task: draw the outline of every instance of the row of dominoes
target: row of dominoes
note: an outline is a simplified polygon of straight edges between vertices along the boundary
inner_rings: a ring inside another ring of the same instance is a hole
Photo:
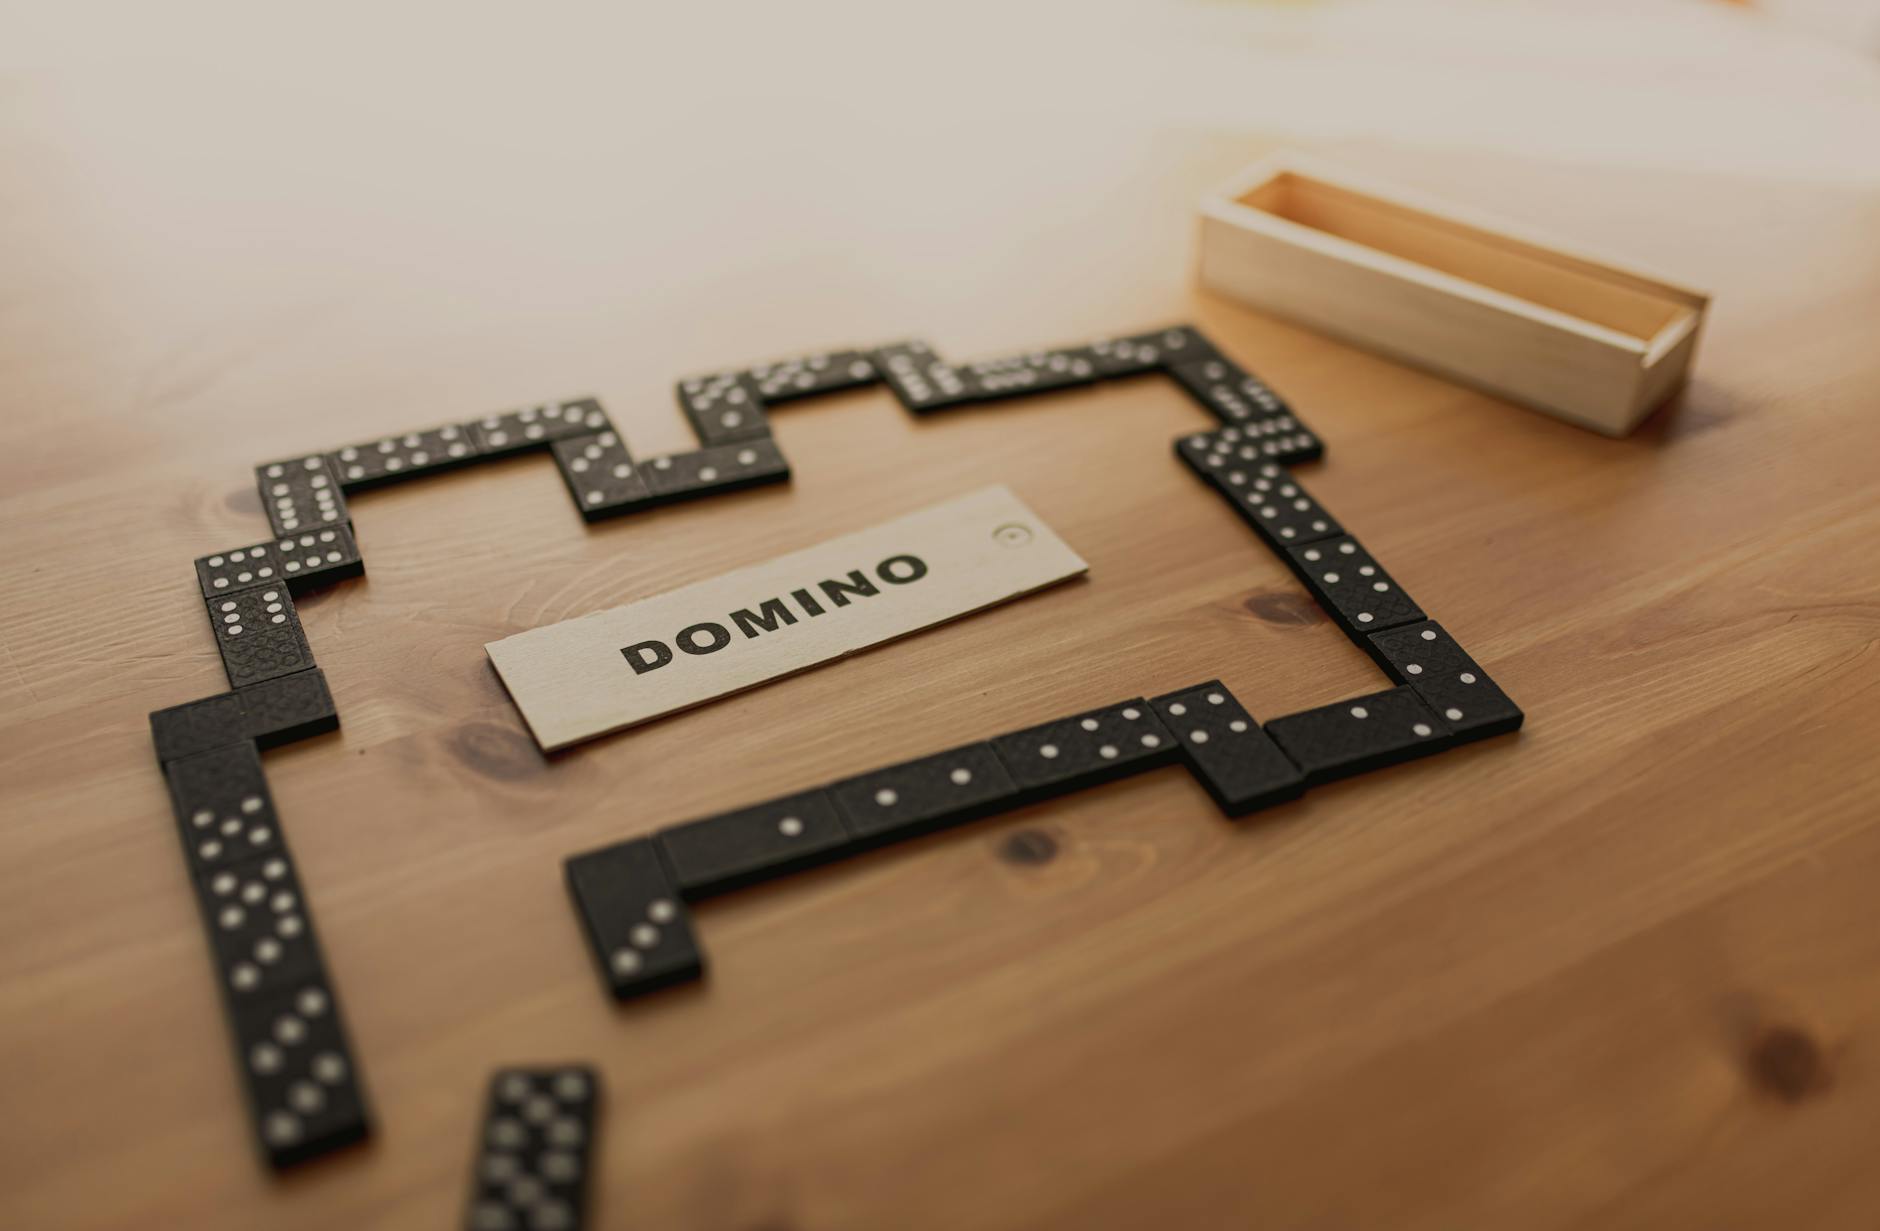
[[[549,451],[583,518],[594,521],[659,505],[789,479],[789,469],[769,434],[760,403],[740,385],[716,395],[722,400],[751,401],[747,409],[700,415],[681,385],[681,403],[698,432],[702,448],[637,462],[596,399],[584,398],[551,403],[267,463],[256,468],[258,491],[276,533],[283,538],[349,525],[348,494],[534,450]],[[746,415],[755,431],[727,430],[716,425]]]
[[[691,822],[572,858],[565,864],[568,883],[608,989],[623,998],[700,976],[704,964],[683,904],[929,830],[963,822],[1180,758],[1229,816],[1293,798],[1308,787],[1519,728],[1523,713],[1440,625],[1434,622],[1273,456],[1272,433],[1238,422],[1177,440],[1176,453],[1279,555],[1344,631],[1396,681],[1396,687],[1259,724],[1218,680],[1145,702],[1139,699],[847,779],[822,788]],[[922,394],[942,380],[928,367],[916,372]],[[1198,334],[1171,331],[1157,337],[1195,347]]]
[[[1218,679],[1144,701],[1138,698],[855,776],[816,789],[690,822],[574,857],[565,862],[567,882],[607,988],[620,999],[699,977],[705,965],[684,904],[883,845],[1180,761],[1230,817],[1296,798],[1308,787],[1400,762],[1519,725],[1520,713],[1435,623],[1425,621],[1378,635],[1372,646],[1407,685],[1260,724]],[[1469,691],[1468,723],[1454,694]]]
[[[261,763],[260,750],[336,729],[339,717],[323,672],[315,665],[291,596],[362,572],[350,528],[343,523],[289,534],[269,542],[197,559],[197,579],[232,690],[150,714],[153,744],[168,785],[183,851],[206,927],[259,1144],[269,1163],[282,1167],[366,1136],[370,1122],[361,1080],[344,1028],[338,999],[319,948],[305,890],[287,845]]]
[[[1184,444],[1201,473],[1240,473],[1249,491],[1277,499],[1237,506],[1278,548],[1318,541],[1339,529],[1274,486],[1284,472],[1247,467],[1315,460],[1323,446],[1269,387],[1222,355],[1193,327],[1177,326],[1113,340],[957,365],[940,359],[925,342],[825,353],[679,382],[676,396],[702,447],[637,463],[596,399],[567,400],[261,465],[255,475],[275,540],[198,559],[195,570],[233,691],[152,714],[153,734],[208,922],[264,1154],[279,1165],[357,1138],[368,1130],[363,1096],[259,762],[258,750],[337,727],[337,715],[294,611],[293,596],[364,572],[346,501],[362,489],[526,451],[549,451],[584,518],[589,520],[790,478],[770,431],[767,407],[883,381],[908,410],[920,414],[1150,373],[1169,374],[1223,429]],[[1309,783],[1406,755],[1364,737],[1353,741],[1327,708],[1260,727],[1217,682],[1149,702],[1133,701],[667,832],[569,861],[569,877],[611,985],[621,995],[698,973],[697,952],[680,904],[830,857],[1181,758],[1230,814],[1294,796]],[[580,1194],[555,1187],[568,1165],[550,1150],[544,1169],[518,1160],[528,1149],[483,1157],[471,1211],[472,1226],[577,1226]],[[1433,672],[1474,666],[1452,646],[1418,646]],[[1433,730],[1409,744],[1413,755],[1455,736]],[[1361,698],[1399,726],[1400,703]]]
[[[1217,680],[1154,700],[1134,699],[830,783],[826,786],[683,824],[571,858],[565,865],[568,885],[611,994],[623,998],[700,976],[704,964],[684,904],[832,860],[1184,759],[1224,808],[1237,814],[1299,794],[1302,777]]]
[[[1165,372],[1220,422],[1234,425],[1264,457],[1293,462],[1321,457],[1322,443],[1266,384],[1225,358],[1193,327],[1178,326],[1126,338],[962,364],[942,360],[925,342],[909,341],[869,350],[840,350],[689,378],[676,385],[677,400],[703,447],[691,452],[636,462],[620,432],[612,427],[562,437],[552,444],[557,467],[585,520],[597,521],[671,502],[789,479],[789,467],[771,435],[768,408],[804,398],[862,387],[883,379],[903,405],[917,414],[1055,391],[1151,372]]]
[[[635,461],[623,437],[593,397],[556,402],[263,464],[255,471],[263,505],[278,537],[348,524],[347,494],[534,449],[551,449],[559,471],[585,520],[595,521],[680,500],[788,480],[790,469],[772,437],[766,409],[783,403],[885,381],[904,406],[918,413],[1048,392],[1153,372],[1166,372],[1215,418],[1240,429],[1265,458],[1294,463],[1320,457],[1323,446],[1270,387],[1223,356],[1193,327],[1177,326],[1130,337],[961,364],[944,361],[925,343],[913,340],[865,351],[835,351],[686,379],[676,386],[677,401],[702,445],[698,450]]]
[[[518,410],[257,466],[257,484],[276,539],[197,558],[194,570],[232,690],[151,714],[153,741],[168,783],[226,1003],[253,1124],[265,1159],[278,1168],[359,1139],[370,1131],[362,1084],[345,1035],[334,988],[319,953],[303,888],[280,830],[258,751],[337,728],[339,717],[295,611],[294,596],[364,573],[346,501],[351,493],[484,460],[550,449],[569,486],[619,440],[597,400],[585,398]],[[772,444],[762,441],[730,451],[704,450],[655,460],[645,468],[656,499],[679,499],[745,485],[746,471],[761,470],[759,481],[788,476]],[[564,1153],[549,1152],[541,1172],[522,1171],[477,1196],[472,1213],[478,1225],[577,1226],[580,1206],[559,1179]],[[524,1165],[491,1158],[479,1175]],[[596,502],[575,491],[586,516]]]
[[[254,1124],[263,1153],[274,1166],[283,1166],[364,1137],[369,1129],[368,1110],[336,996],[318,944],[304,888],[285,840],[261,765],[256,735],[283,729],[267,702],[252,705],[253,693],[241,690],[152,716],[159,747],[197,749],[218,730],[233,739],[163,762],[183,847],[215,962]],[[275,695],[302,716],[317,711],[325,682],[303,676]]]
[[[285,538],[301,532],[350,524],[346,496],[365,489],[441,472],[478,461],[502,458],[550,447],[554,442],[610,430],[612,425],[596,400],[585,397],[500,413],[469,421],[390,436],[325,452],[261,464],[255,471],[262,504],[277,537]]]
[[[1349,708],[1380,709],[1387,705],[1421,707],[1459,742],[1511,732],[1521,725],[1523,713],[1441,626],[1431,621],[1395,578],[1281,465],[1260,459],[1237,428],[1230,427],[1180,438],[1175,453],[1250,526],[1303,583],[1335,623],[1400,686],[1395,690],[1341,704]]]
[[[1084,345],[1042,350],[978,362],[956,363],[943,359],[925,342],[911,341],[877,349],[868,357],[903,405],[919,414],[1159,372],[1169,375],[1205,411],[1225,425],[1233,426],[1266,459],[1297,463],[1316,459],[1324,454],[1322,443],[1270,386],[1220,353],[1197,329],[1184,325]]]

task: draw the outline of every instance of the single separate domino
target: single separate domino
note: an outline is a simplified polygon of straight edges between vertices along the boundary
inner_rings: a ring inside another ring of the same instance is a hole
[[[958,366],[940,359],[925,342],[908,341],[879,348],[869,353],[869,361],[903,406],[916,413],[926,413],[975,401],[979,391],[968,374]]]
[[[235,689],[314,667],[314,660],[285,585],[241,591],[207,600],[206,605],[229,681]]]
[[[708,448],[688,453],[653,458],[641,468],[654,500],[663,503],[689,499],[773,483],[788,482],[790,467],[772,438],[763,438],[737,444]]]
[[[313,668],[244,688],[150,713],[153,742],[160,763],[167,763],[219,747],[252,741],[260,748],[274,747],[338,728],[337,712],[321,669]]]
[[[1445,723],[1430,710],[1411,688],[1405,686],[1293,714],[1267,723],[1264,729],[1285,755],[1303,770],[1308,786],[1403,762],[1447,748],[1455,742]]]
[[[1222,432],[1194,434],[1177,440],[1176,455],[1215,489],[1274,550],[1282,552],[1290,546],[1343,534],[1341,525],[1309,495],[1295,477],[1275,463],[1240,460],[1230,442],[1223,446],[1222,435],[1231,428]],[[1296,562],[1286,556],[1289,566]]]
[[[1304,775],[1218,679],[1154,698],[1150,703],[1179,743],[1188,768],[1227,816],[1237,816],[1300,796],[1304,789]]]
[[[333,468],[343,489],[350,492],[434,473],[469,463],[477,458],[478,451],[470,433],[464,425],[450,424],[342,447],[330,456]]]
[[[597,399],[589,397],[548,403],[483,417],[460,425],[467,434],[479,458],[488,459],[513,455],[546,448],[554,441],[612,430],[612,425]]]
[[[674,826],[654,835],[678,890],[688,900],[721,893],[806,868],[842,855],[853,842],[828,792],[818,789]]]
[[[551,446],[556,465],[584,519],[591,522],[632,511],[651,503],[651,492],[639,466],[635,463],[618,433],[610,429],[598,433],[557,440]]]
[[[192,873],[200,874],[229,867],[255,857],[284,853],[285,847],[259,755],[252,740],[244,740],[166,762],[163,767],[181,837]]]
[[[585,1224],[591,1150],[599,1099],[599,1078],[594,1069],[583,1064],[505,1069],[493,1074],[478,1136],[471,1194],[465,1225],[468,1231],[579,1231]]]
[[[261,749],[276,747],[335,730],[340,726],[337,711],[322,670],[316,667],[238,689],[236,693],[245,714],[245,734]]]
[[[686,909],[653,840],[642,837],[573,857],[565,862],[566,879],[610,994],[621,999],[697,978],[703,973],[703,959],[692,932]]]
[[[763,400],[756,380],[743,372],[723,372],[681,380],[675,387],[679,403],[701,444],[708,447],[735,443],[770,436],[771,429],[763,409]]]
[[[479,1135],[475,1171],[466,1226],[469,1231],[522,1231],[537,1228],[577,1231],[584,1225],[590,1150],[598,1102],[598,1075],[588,1066],[559,1066],[551,1068],[507,1068],[494,1074]]]
[[[302,530],[347,524],[349,517],[338,479],[326,456],[317,454],[269,463],[256,467],[257,484],[262,503],[275,535],[280,538]]]
[[[772,405],[796,399],[862,387],[876,383],[879,378],[874,366],[862,352],[853,349],[814,354],[787,360],[753,366],[749,371],[765,404]]]
[[[864,843],[888,842],[967,822],[1016,805],[1019,792],[990,744],[975,743],[834,782],[827,788],[851,834]]]
[[[1372,632],[1426,619],[1422,610],[1354,538],[1347,535],[1286,549],[1296,570],[1329,615],[1362,646],[1368,647],[1365,638]]]
[[[1088,347],[1031,352],[1018,356],[975,362],[965,366],[965,373],[982,401],[1013,397],[1093,384],[1100,380],[1094,357]]]
[[[337,1002],[324,971],[316,970],[271,999],[252,1001],[227,1000],[240,1069],[263,1156],[278,1169],[364,1139],[371,1131],[370,1116]]]
[[[196,559],[195,566],[204,598],[272,584],[285,583],[290,593],[301,594],[328,584],[362,575],[365,570],[350,529],[344,523],[287,535],[272,541]]]
[[[990,743],[1026,801],[1064,794],[1169,763],[1178,754],[1175,740],[1144,699],[1137,698],[994,738]]]
[[[1439,624],[1430,620],[1374,634],[1368,640],[1373,656],[1391,677],[1408,686],[1445,721],[1460,742],[1517,731],[1525,715]]]

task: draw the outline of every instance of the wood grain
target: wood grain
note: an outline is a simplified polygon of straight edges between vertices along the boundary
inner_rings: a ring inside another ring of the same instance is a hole
[[[396,58],[273,86],[248,62],[90,61],[86,73],[22,76],[0,128],[11,188],[0,202],[0,816],[0,1221],[13,1228],[412,1228],[459,1218],[483,1078],[497,1063],[592,1059],[608,1083],[595,1225],[674,1228],[1871,1227],[1880,1195],[1868,1152],[1880,1119],[1879,789],[1880,457],[1880,199],[1821,186],[1381,150],[1460,199],[1677,272],[1717,294],[1693,384],[1630,439],[1608,441],[1189,290],[1193,202],[1270,143],[1143,123],[1072,132],[990,123],[952,92],[881,117],[806,83],[775,112],[700,109],[676,130],[606,103],[609,56],[647,72],[650,53],[627,40],[572,55],[566,77],[474,77],[444,54],[420,75]],[[1235,826],[1173,769],[709,903],[697,920],[714,965],[709,983],[619,1010],[603,1000],[558,875],[566,853],[984,734],[1219,674],[1263,718],[1376,686],[1377,674],[1167,451],[1201,415],[1156,379],[915,422],[876,389],[777,413],[795,483],[586,529],[540,456],[368,494],[353,506],[369,574],[302,607],[344,728],[267,758],[381,1122],[375,1142],[274,1183],[255,1161],[144,714],[222,686],[189,560],[260,536],[253,462],[562,394],[599,393],[639,450],[686,443],[668,383],[687,372],[914,333],[963,358],[1185,318],[1270,379],[1329,442],[1311,487],[1529,711],[1524,733],[1334,786]],[[505,634],[681,585],[992,482],[1007,483],[1091,563],[1090,578],[555,758],[536,753],[480,649]],[[497,31],[458,32],[488,58]]]

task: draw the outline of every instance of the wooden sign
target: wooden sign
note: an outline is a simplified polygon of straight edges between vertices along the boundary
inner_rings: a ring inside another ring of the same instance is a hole
[[[647,599],[510,636],[485,648],[538,743],[549,751],[764,683],[1046,587],[1087,571],[1087,564],[1005,487],[995,485],[871,528]]]

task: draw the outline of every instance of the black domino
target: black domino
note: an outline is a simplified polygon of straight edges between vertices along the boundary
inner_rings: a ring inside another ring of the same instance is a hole
[[[546,449],[554,441],[612,430],[612,425],[598,400],[590,397],[548,403],[483,417],[461,425],[482,460]]]
[[[291,593],[298,594],[364,574],[363,564],[349,527],[343,523],[286,535],[269,542],[198,558],[195,565],[204,598],[267,585],[285,583]]]
[[[154,746],[159,762],[164,764],[216,748],[244,743],[250,740],[246,712],[237,693],[228,692],[153,712],[149,716]]]
[[[244,712],[246,736],[264,750],[335,730],[339,727],[338,713],[322,670],[316,667],[241,688],[236,693]]]
[[[164,763],[164,771],[186,854],[193,872],[202,873],[234,865],[255,857],[284,853],[285,846],[258,752],[252,740],[240,741]]]
[[[1162,371],[1160,347],[1135,337],[1097,340],[1087,348],[1091,354],[1099,379],[1115,379]]]
[[[284,849],[203,871],[197,888],[222,986],[234,1005],[262,1002],[320,975],[323,966],[306,908],[303,891],[288,854]]]
[[[588,1178],[600,1094],[598,1073],[586,1064],[546,1067],[510,1067],[498,1071],[492,1076],[477,1139],[471,1193],[465,1223],[466,1231],[580,1231],[586,1222]]]
[[[282,1167],[358,1140],[369,1132],[369,1117],[299,881],[284,842],[254,742],[245,740],[166,763],[164,768],[185,854],[203,914],[260,1148],[270,1165]]]
[[[206,606],[230,684],[236,689],[314,667],[313,658],[285,585],[245,590],[207,600]]]
[[[765,404],[773,405],[792,400],[867,386],[877,382],[879,378],[874,366],[861,351],[843,350],[813,354],[798,358],[753,366],[749,371]]]
[[[788,481],[790,474],[789,465],[771,438],[760,438],[736,444],[703,449],[694,452],[653,458],[641,467],[654,500],[665,503]]]
[[[879,348],[869,353],[868,358],[884,382],[908,410],[922,414],[976,401],[979,391],[970,376],[958,366],[940,359],[925,342],[908,341]]]
[[[990,743],[1028,801],[1082,789],[1171,762],[1178,753],[1174,738],[1144,699],[1137,698],[997,737]]]
[[[1236,363],[1218,354],[1213,357],[1194,359],[1172,364],[1167,369],[1171,377],[1205,409],[1227,424],[1289,412],[1287,405],[1262,382],[1257,381],[1244,398],[1239,393],[1241,382],[1254,378]]]
[[[1100,379],[1094,356],[1087,347],[1031,352],[1016,356],[975,362],[965,366],[966,376],[981,401],[1021,396],[1092,384]]]
[[[304,530],[346,524],[349,518],[339,481],[326,456],[317,454],[269,463],[256,467],[257,487],[275,536],[280,537]]]
[[[205,599],[221,594],[261,586],[285,584],[280,556],[272,541],[197,558],[195,564],[201,590]],[[334,533],[342,527],[325,527],[321,531],[307,533]]]
[[[336,450],[329,458],[343,490],[350,492],[426,475],[469,463],[477,458],[478,450],[471,433],[464,425],[451,424],[385,437]]]
[[[747,374],[740,372],[722,372],[681,380],[675,387],[679,403],[701,444],[708,447],[735,443],[770,436],[770,428],[757,382]]]
[[[700,977],[704,963],[690,926],[688,913],[653,841],[642,837],[570,858],[565,863],[566,880],[610,994],[622,999]]]
[[[584,519],[591,522],[633,511],[650,504],[652,497],[641,467],[631,456],[618,432],[609,429],[601,432],[558,440],[553,443],[552,450],[557,468]]]
[[[827,791],[814,790],[668,828],[655,836],[680,893],[690,900],[717,894],[809,867],[840,855],[853,841]]]
[[[1344,530],[1291,473],[1275,463],[1241,460],[1231,448],[1224,451],[1204,436],[1184,438],[1178,445],[1178,454],[1209,481],[1237,512],[1275,551],[1340,535]]]
[[[1360,644],[1373,632],[1426,619],[1422,610],[1354,538],[1347,535],[1286,549],[1296,570],[1328,614]]]
[[[1308,786],[1392,765],[1441,750],[1455,743],[1445,724],[1407,685],[1278,718],[1266,724],[1265,731],[1288,757],[1304,771]]]
[[[160,763],[167,763],[216,748],[252,741],[259,748],[273,747],[337,729],[339,718],[322,670],[313,668],[239,689],[150,713],[153,742]]]
[[[1126,337],[1099,340],[1089,347],[1098,375],[1102,378],[1116,378],[1163,370],[1179,363],[1215,357],[1219,354],[1208,340],[1190,325],[1178,325]]]
[[[1179,744],[1186,765],[1226,815],[1237,816],[1298,797],[1304,790],[1304,774],[1280,749],[1219,679],[1157,697],[1150,702]]]
[[[1298,420],[1289,406],[1266,383],[1219,356],[1173,365],[1168,372],[1202,408],[1227,425],[1239,427],[1260,457],[1289,464],[1318,459],[1323,453],[1322,441]]]
[[[347,525],[340,525],[283,537],[271,545],[281,560],[280,568],[291,594],[301,594],[344,580],[364,575],[364,567],[353,533]]]
[[[1523,723],[1524,713],[1438,623],[1427,621],[1373,634],[1369,639],[1373,655],[1391,677],[1408,686],[1449,726],[1460,742],[1516,731]]]
[[[1237,512],[1274,550],[1342,535],[1343,528],[1288,471],[1270,462],[1248,466],[1234,465],[1219,474],[1220,490],[1232,501]]]
[[[960,824],[1016,805],[1018,790],[989,743],[974,743],[840,781],[827,788],[851,833],[862,842],[887,842]]]
[[[259,1143],[267,1161],[276,1168],[285,1167],[365,1138],[371,1132],[371,1122],[353,1054],[330,981],[318,969],[269,1000],[228,1002],[239,1064]]]
[[[1324,455],[1323,443],[1289,415],[1273,418],[1228,425],[1213,431],[1193,434],[1192,439],[1207,452],[1217,455],[1222,462],[1237,461],[1242,463],[1273,462],[1290,465],[1316,460]]]

